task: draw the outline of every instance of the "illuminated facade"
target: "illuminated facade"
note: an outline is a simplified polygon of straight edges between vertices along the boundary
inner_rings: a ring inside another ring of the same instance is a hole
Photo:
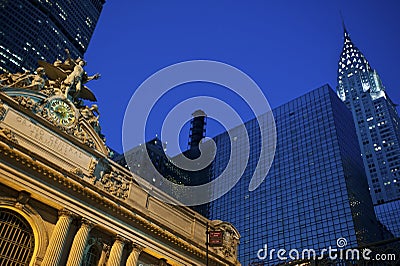
[[[65,55],[64,49],[68,48],[73,58],[83,57],[88,45],[103,7],[105,0],[78,0],[70,1],[48,0],[2,0],[0,3],[0,72],[14,72],[28,70],[32,71],[36,68],[38,59],[52,62],[58,59],[63,59]]]
[[[210,266],[241,265],[237,260],[237,248],[240,236],[237,230],[227,222],[209,220],[188,208],[166,203],[147,193],[142,182],[138,185],[139,176],[133,174],[109,158],[110,153],[100,132],[97,105],[89,107],[83,104],[84,94],[77,93],[77,88],[85,79],[87,73],[75,76],[74,83],[69,83],[69,77],[75,73],[68,71],[66,66],[53,63],[37,69],[37,74],[1,74],[0,103],[0,265],[39,265],[44,266],[67,265],[84,266],[189,265],[206,265],[207,254]],[[209,247],[207,252],[206,239],[207,228],[223,232],[223,241],[219,247]],[[151,192],[163,195],[161,191],[153,188]],[[60,73],[57,78],[49,73]],[[78,92],[89,91],[87,87]],[[80,60],[74,60],[76,66]],[[47,81],[42,77],[47,74]]]
[[[348,248],[380,240],[382,236],[375,215],[366,180],[355,131],[352,120],[351,114],[329,86],[325,85],[273,110],[277,133],[277,145],[273,163],[265,179],[255,191],[249,191],[248,187],[260,155],[260,130],[264,130],[264,137],[268,132],[268,128],[259,128],[256,118],[245,123],[250,141],[250,158],[244,173],[233,189],[223,196],[210,204],[211,219],[229,220],[241,232],[241,244],[239,248],[239,260],[244,265],[272,265],[285,262],[276,258],[260,260],[257,253],[266,243],[270,249],[295,249],[299,250],[308,249],[319,250],[330,247],[336,248],[337,238],[346,238]],[[217,152],[212,168],[213,179],[218,177],[224,170],[230,158],[230,138],[227,132],[213,138],[217,146]],[[237,130],[233,129],[230,133],[238,143],[246,136],[238,135]],[[232,162],[238,169],[243,162]],[[260,119],[268,119],[262,115]]]
[[[400,132],[400,119],[395,105],[387,94],[378,74],[370,65],[366,58],[356,46],[352,42],[346,29],[344,29],[344,45],[339,61],[338,80],[337,93],[340,98],[352,112],[367,178],[371,195],[377,216],[382,223],[391,230],[394,235],[400,238]],[[399,201],[396,203],[389,203],[387,202]],[[379,204],[388,203],[380,207]]]

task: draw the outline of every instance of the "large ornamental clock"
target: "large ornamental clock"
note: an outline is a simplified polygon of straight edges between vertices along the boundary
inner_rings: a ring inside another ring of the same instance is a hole
[[[69,100],[59,97],[56,97],[49,99],[47,106],[48,112],[50,117],[56,124],[67,128],[73,126],[75,123],[77,119],[77,112],[75,107]]]

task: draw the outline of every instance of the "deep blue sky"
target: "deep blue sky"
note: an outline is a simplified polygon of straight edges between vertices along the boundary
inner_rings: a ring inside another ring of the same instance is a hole
[[[94,91],[98,99],[101,125],[109,146],[122,153],[122,143],[121,131],[125,109],[136,88],[153,73],[169,65],[187,60],[204,59],[220,61],[235,66],[250,76],[264,92],[272,108],[280,105],[326,83],[330,84],[332,88],[336,88],[337,65],[343,42],[343,32],[340,14],[341,9],[348,30],[353,41],[363,53],[380,75],[388,93],[394,102],[400,103],[400,0],[382,1],[363,0],[351,1],[336,0],[328,1],[313,0],[289,1],[269,1],[265,0],[247,1],[204,0],[200,1],[161,1],[107,0],[85,57],[89,63],[86,69],[89,74],[99,72],[102,76],[100,80],[91,82],[87,85]],[[216,86],[204,86],[200,84],[192,84],[184,89],[178,90],[157,107],[155,118],[161,120],[174,104],[190,96],[212,94],[233,105],[225,94],[219,94]],[[153,122],[148,131],[150,136],[156,133],[160,127]],[[211,127],[208,131],[208,135],[214,136],[220,129]],[[238,105],[239,113],[243,112],[243,119],[249,119],[247,112]]]

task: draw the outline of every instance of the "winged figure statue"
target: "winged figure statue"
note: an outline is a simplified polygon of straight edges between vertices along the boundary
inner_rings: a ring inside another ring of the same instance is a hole
[[[75,60],[70,58],[68,50],[67,49],[68,58],[63,62],[57,59],[53,64],[43,61],[38,62],[41,67],[44,68],[46,75],[50,82],[54,84],[54,86],[60,88],[64,93],[65,97],[71,96],[74,100],[79,98],[91,101],[98,101],[93,93],[88,87],[84,86],[84,84],[91,80],[97,79],[101,76],[98,73],[92,76],[88,76],[86,72],[83,67],[86,65],[86,61],[80,58]]]

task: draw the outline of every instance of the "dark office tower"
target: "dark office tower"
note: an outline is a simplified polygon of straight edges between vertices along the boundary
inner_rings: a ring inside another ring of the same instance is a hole
[[[269,128],[259,128],[256,118],[245,123],[250,142],[250,157],[243,175],[233,189],[223,196],[210,204],[211,219],[225,219],[231,221],[241,234],[241,242],[239,248],[239,259],[243,266],[252,263],[264,263],[268,265],[284,263],[275,256],[269,261],[269,257],[263,260],[258,259],[257,252],[267,244],[268,250],[291,249],[314,249],[318,252],[327,247],[337,248],[336,241],[340,238],[346,238],[348,248],[379,240],[381,236],[370,196],[351,114],[329,86],[325,85],[273,110],[276,124],[277,138],[276,153],[270,170],[265,179],[257,189],[250,192],[248,187],[259,158],[261,143],[261,130],[266,134]],[[227,132],[214,138],[217,146],[217,152],[212,169],[212,178],[218,177],[225,168],[230,158],[230,138]],[[238,143],[243,137],[233,129],[230,133]],[[243,162],[232,162],[238,169]],[[266,115],[259,119],[267,119]]]
[[[207,116],[205,112],[201,110],[197,110],[192,114],[193,118],[190,122],[189,143],[189,149],[181,154],[172,159],[173,160],[180,159],[178,158],[184,156],[192,160],[198,159],[201,156],[212,156],[212,154],[208,153],[206,147],[204,152],[201,155],[199,146],[203,138],[205,138],[206,128],[206,122]],[[208,183],[210,180],[210,165],[204,168],[204,169],[196,171],[184,171],[190,178],[190,182],[188,185],[194,186]],[[209,215],[209,203],[199,205],[190,207],[207,218]],[[209,159],[212,161],[212,158]]]
[[[354,119],[358,140],[367,177],[371,195],[375,208],[378,219],[398,237],[400,237],[400,203],[385,204],[385,206],[377,207],[381,204],[400,200],[400,120],[394,104],[387,93],[377,72],[371,66],[365,57],[353,43],[346,29],[344,27],[344,44],[339,63],[337,94],[351,111]]]
[[[204,184],[209,182],[210,176],[210,167],[208,166],[203,169],[196,171],[191,171],[179,168],[177,165],[182,161],[182,158],[188,158],[192,160],[196,159],[200,156],[199,143],[205,137],[206,115],[203,111],[197,110],[192,114],[193,118],[190,122],[190,132],[189,149],[182,153],[174,157],[170,158],[165,154],[166,148],[166,144],[161,142],[157,137],[122,154],[115,157],[113,160],[119,164],[130,169],[135,174],[144,178],[153,185],[159,188],[168,191],[168,184],[164,178],[174,183],[184,186],[195,186]],[[209,203],[189,207],[207,218],[209,215]],[[171,191],[171,195],[178,200],[187,196],[183,194],[181,190],[177,190]],[[212,154],[204,153],[203,156],[212,156]],[[159,175],[154,175],[154,170],[158,171]],[[147,155],[150,160],[146,159]],[[212,161],[211,157],[208,161]]]
[[[206,114],[201,110],[197,110],[192,114],[193,118],[190,123],[190,128],[189,141],[188,146],[189,144],[189,150],[190,156],[195,157],[192,159],[194,159],[200,156],[199,143],[200,145],[201,140],[205,137],[206,125]]]
[[[116,156],[113,160],[119,164],[131,170],[135,174],[142,177],[148,177],[147,180],[157,187],[162,188],[163,180],[159,178],[159,176],[151,174],[151,179],[147,175],[155,170],[162,175],[162,177],[167,179],[172,182],[179,184],[186,185],[190,183],[190,177],[183,171],[175,166],[165,154],[166,144],[157,137],[130,150],[123,154]],[[146,159],[147,155],[150,160]]]
[[[36,69],[38,60],[45,60],[49,62],[54,62],[57,58],[62,59],[66,57],[65,49],[69,50],[72,58],[83,57],[89,43],[102,9],[105,0],[75,0],[71,1],[61,0],[0,0],[0,72],[12,72]]]

